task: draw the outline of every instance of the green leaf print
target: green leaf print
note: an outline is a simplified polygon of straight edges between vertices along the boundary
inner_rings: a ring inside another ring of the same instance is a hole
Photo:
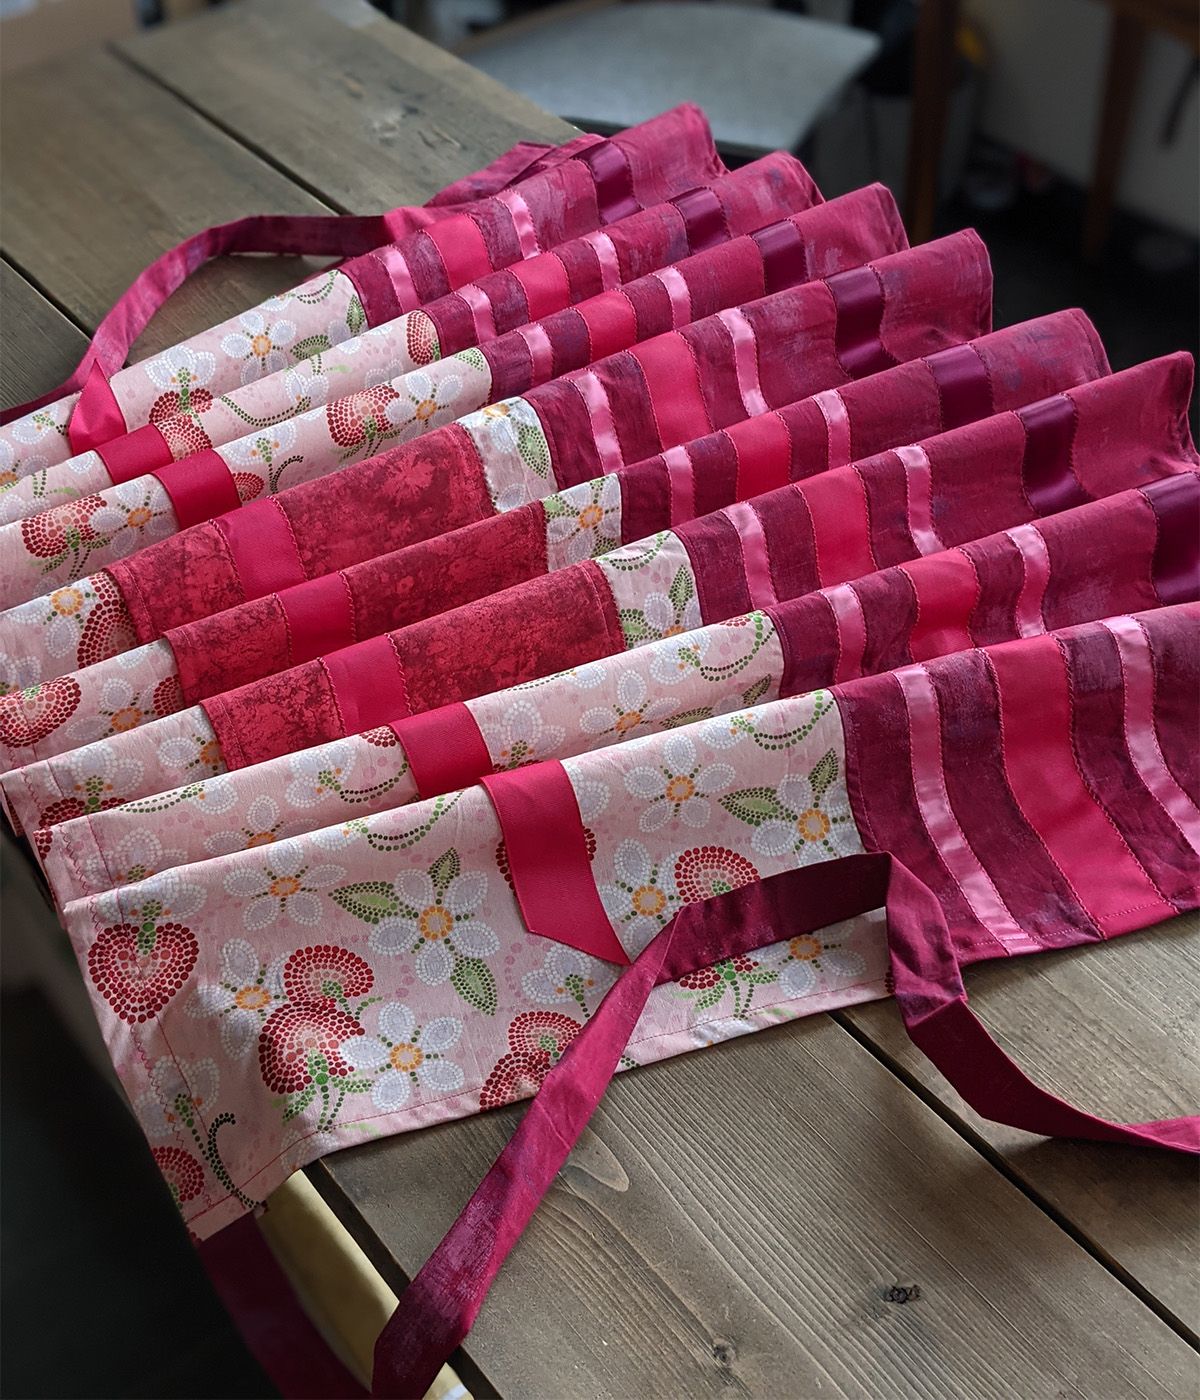
[[[764,786],[751,788],[728,794],[720,799],[720,805],[737,819],[757,827],[767,820],[786,818],[789,814],[780,802],[774,790],[769,787]]]
[[[672,604],[678,617],[694,595],[694,586],[690,570],[682,565],[677,572],[668,590],[668,597]]]
[[[352,336],[357,336],[366,325],[366,318],[364,310],[358,296],[353,295],[347,307],[346,314],[346,324]]]
[[[498,1002],[496,981],[492,971],[481,958],[460,958],[455,964],[450,981],[455,990],[468,1004],[487,1015],[495,1014]]]
[[[430,867],[428,873],[440,897],[461,871],[461,861],[455,849],[450,848],[434,861]]]
[[[838,759],[835,751],[831,749],[820,758],[809,774],[809,779],[814,803],[819,805],[828,788],[836,781],[839,769]]]
[[[333,900],[353,916],[371,925],[377,924],[385,918],[396,915],[400,909],[400,904],[390,885],[383,881],[370,881],[343,886],[330,892]]]
[[[305,338],[295,343],[291,348],[291,352],[295,360],[299,361],[313,357],[332,350],[332,344],[328,336],[324,334],[317,334]]]

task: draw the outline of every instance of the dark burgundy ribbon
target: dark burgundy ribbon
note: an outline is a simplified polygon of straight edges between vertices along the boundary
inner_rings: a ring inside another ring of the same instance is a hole
[[[765,291],[769,294],[775,291],[798,285],[808,280],[808,259],[805,241],[795,223],[790,220],[784,220],[757,231],[752,236],[763,259]]]
[[[829,276],[825,281],[836,304],[835,348],[838,360],[850,378],[860,378],[895,366],[897,362],[882,344],[881,331],[886,302],[880,275],[868,264]]]
[[[1022,471],[1026,496],[1038,515],[1048,515],[1089,502],[1091,498],[1082,488],[1073,470],[1073,448],[1078,419],[1077,407],[1065,394],[1058,394],[1015,410],[1027,436]]]
[[[1200,476],[1194,470],[1162,478],[1142,488],[1155,513],[1158,530],[1152,565],[1153,584],[1163,606],[1191,601],[1200,595]]]
[[[947,348],[925,357],[925,363],[932,373],[939,396],[942,429],[947,430],[984,419],[994,413],[991,385],[986,366],[973,345],[967,344]]]
[[[711,188],[699,187],[683,194],[670,201],[676,207],[683,219],[689,251],[694,254],[722,244],[730,237],[723,207],[719,198]]]
[[[637,212],[640,208],[634,190],[632,172],[627,155],[621,146],[612,141],[605,140],[578,152],[574,158],[588,167],[594,181],[601,224],[607,225]]]
[[[955,945],[940,904],[928,888],[887,853],[852,856],[791,871],[682,909],[621,977],[539,1088],[522,1122],[450,1230],[405,1291],[375,1348],[373,1394],[378,1397],[422,1397],[445,1359],[468,1333],[497,1273],[597,1106],[654,987],[725,959],[883,907],[886,913],[890,966],[897,1002],[909,1035],[974,1110],[995,1121],[1036,1133],[1200,1153],[1200,1117],[1127,1125],[1100,1119],[1037,1087],[1000,1048],[968,1006]]]

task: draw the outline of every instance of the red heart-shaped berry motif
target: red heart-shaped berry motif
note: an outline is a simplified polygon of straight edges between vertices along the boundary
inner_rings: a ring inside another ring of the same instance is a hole
[[[87,543],[96,537],[90,522],[92,514],[102,508],[105,503],[98,494],[91,494],[49,509],[21,522],[21,534],[24,547],[30,555],[40,558],[54,558],[75,545]]]
[[[405,333],[407,354],[414,366],[423,366],[431,363],[439,358],[439,345],[435,325],[431,318],[423,312],[417,311],[406,317]]]
[[[156,926],[152,933],[144,935],[138,925],[127,922],[103,929],[88,951],[88,969],[92,980],[120,1018],[130,1022],[143,1022],[157,1015],[183,986],[195,965],[198,955],[197,940],[190,929],[178,923],[170,922]]]
[[[63,676],[24,690],[14,691],[0,698],[0,741],[11,748],[32,746],[45,738],[67,720],[79,706],[82,691],[72,676]]]
[[[387,405],[401,396],[388,385],[381,385],[359,391],[330,403],[326,409],[330,434],[334,442],[343,447],[356,447],[369,437],[380,438],[388,427],[386,413]]]

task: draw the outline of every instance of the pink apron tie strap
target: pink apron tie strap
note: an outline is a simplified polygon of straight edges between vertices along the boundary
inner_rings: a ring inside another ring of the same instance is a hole
[[[637,957],[543,1081],[522,1122],[451,1229],[406,1290],[376,1344],[373,1394],[379,1397],[421,1397],[446,1357],[465,1338],[494,1278],[597,1106],[654,987],[721,960],[882,907],[886,909],[890,962],[896,997],[908,1033],[974,1110],[993,1120],[1036,1133],[1159,1147],[1194,1153],[1200,1151],[1200,1117],[1127,1125],[1102,1120],[1040,1089],[1006,1056],[968,1007],[955,946],[942,909],[930,890],[889,854],[856,855],[788,872],[684,908]]]

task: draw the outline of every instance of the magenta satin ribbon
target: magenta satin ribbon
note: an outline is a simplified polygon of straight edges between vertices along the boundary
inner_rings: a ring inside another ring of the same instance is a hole
[[[925,363],[931,371],[939,394],[942,430],[947,430],[987,418],[993,414],[993,398],[987,369],[977,350],[971,345],[953,346],[925,357]]]
[[[770,943],[798,936],[883,906],[886,912],[891,979],[907,1033],[969,1105],[984,1117],[1034,1133],[1200,1152],[1200,1119],[1193,1117],[1129,1125],[1102,1120],[1041,1089],[1003,1052],[968,1006],[956,949],[941,906],[928,888],[890,855],[873,852],[797,869],[684,908],[638,956],[545,1078],[516,1131],[453,1226],[408,1287],[375,1346],[373,1394],[378,1397],[423,1396],[443,1361],[466,1336],[498,1271],[595,1110],[655,986]]]
[[[135,431],[118,436],[97,445],[94,449],[100,457],[113,485],[142,476],[173,462],[173,455],[162,432],[153,424],[147,424]],[[111,389],[104,380],[104,387],[111,396]]]
[[[881,331],[886,301],[880,275],[871,265],[866,265],[835,274],[824,280],[836,305],[835,352],[839,362],[850,378],[860,378],[895,366],[897,362],[882,344]]]
[[[1153,584],[1163,606],[1190,601],[1200,593],[1200,557],[1197,552],[1197,542],[1200,538],[1200,476],[1194,471],[1163,478],[1142,488],[1155,513],[1158,532],[1152,567]]]
[[[479,727],[467,706],[459,701],[433,710],[416,713],[389,726],[403,747],[419,795],[421,799],[471,786],[492,772],[493,764]]]
[[[125,433],[127,425],[107,380],[125,363],[129,350],[159,308],[200,266],[216,257],[236,253],[267,253],[348,257],[365,253],[454,211],[452,206],[438,206],[436,197],[428,207],[401,207],[376,215],[253,215],[204,229],[163,253],[139,274],[99,324],[80,363],[66,381],[35,399],[0,412],[1,425],[76,391],[82,394],[72,413],[68,433],[73,452],[79,453]],[[520,178],[556,148],[524,141],[460,184],[469,183],[477,199]],[[571,156],[585,159],[596,147],[578,150],[583,141],[569,143]],[[610,183],[620,179],[611,161],[601,160],[596,163],[610,172]]]
[[[720,199],[711,188],[699,187],[683,194],[670,201],[682,216],[689,250],[693,254],[710,249],[729,240],[730,233]]]
[[[399,712],[406,713],[408,708],[402,665],[390,637],[385,633],[325,655],[319,660],[328,678],[342,723],[342,735],[349,736],[389,723]]]
[[[212,449],[205,450],[152,472],[169,496],[179,529],[184,529],[240,508],[241,504],[233,476],[224,460]]]
[[[630,962],[604,909],[591,876],[587,840],[572,786],[562,764],[552,760],[481,778],[501,825],[514,890],[529,931],[567,944],[600,959],[624,965]]]
[[[765,292],[770,293],[808,281],[808,261],[805,240],[793,221],[785,220],[752,234],[763,260]]]
[[[1027,436],[1023,462],[1023,479],[1026,496],[1038,515],[1045,516],[1086,503],[1090,498],[1083,490],[1073,470],[1073,448],[1078,416],[1074,402],[1063,393],[1015,410]]]

